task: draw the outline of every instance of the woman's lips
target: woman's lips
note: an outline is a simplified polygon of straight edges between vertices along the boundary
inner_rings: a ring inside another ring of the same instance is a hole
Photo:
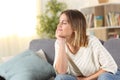
[[[57,29],[57,31],[62,31],[62,29]]]

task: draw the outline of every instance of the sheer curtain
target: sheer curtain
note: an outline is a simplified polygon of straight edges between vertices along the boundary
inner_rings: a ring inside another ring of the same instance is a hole
[[[35,27],[36,27],[36,15],[37,11],[36,9],[37,5],[36,7],[37,0],[0,0],[0,58],[3,57],[8,56],[15,55],[22,52],[23,51],[27,49],[28,49],[29,43],[32,39],[37,38]]]

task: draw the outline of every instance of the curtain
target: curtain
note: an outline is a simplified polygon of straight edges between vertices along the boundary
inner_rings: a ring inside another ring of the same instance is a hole
[[[37,8],[36,4],[38,0],[0,0],[0,58],[3,57],[8,56],[15,55],[22,52],[23,51],[27,49],[28,49],[29,45],[29,42],[33,39],[38,38],[36,34],[36,18],[37,12],[36,8]]]

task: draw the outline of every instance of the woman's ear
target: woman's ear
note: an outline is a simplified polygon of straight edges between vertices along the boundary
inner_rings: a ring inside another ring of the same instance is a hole
[[[75,33],[73,34],[77,34],[77,31],[76,30],[72,31]]]
[[[76,33],[75,29],[72,34],[73,39]]]

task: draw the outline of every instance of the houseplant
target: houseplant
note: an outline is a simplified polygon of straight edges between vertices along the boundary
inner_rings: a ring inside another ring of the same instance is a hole
[[[46,4],[46,8],[45,13],[42,14],[37,16],[38,23],[37,26],[36,31],[37,29],[37,34],[42,38],[55,38],[55,32],[58,22],[59,15],[61,11],[65,10],[67,7],[67,5],[65,3],[59,2],[56,0],[52,0],[48,1],[48,3]]]

